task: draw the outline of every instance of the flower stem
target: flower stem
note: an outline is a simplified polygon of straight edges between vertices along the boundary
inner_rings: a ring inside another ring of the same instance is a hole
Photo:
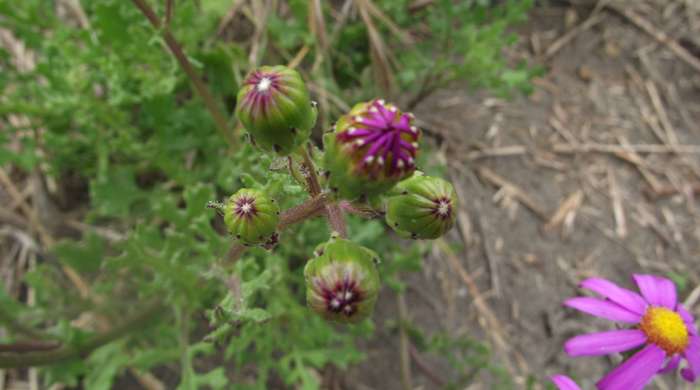
[[[303,163],[308,173],[306,178],[308,183],[309,191],[312,197],[321,193],[321,187],[318,178],[315,165],[308,152],[308,148],[305,146],[300,149],[300,153],[303,159]],[[326,204],[326,213],[330,227],[343,238],[347,238],[347,230],[343,212],[336,202]]]

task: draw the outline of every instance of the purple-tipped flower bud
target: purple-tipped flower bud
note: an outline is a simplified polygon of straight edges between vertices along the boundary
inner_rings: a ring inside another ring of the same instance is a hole
[[[269,198],[262,192],[257,190],[243,188],[230,197],[224,207],[224,220],[229,232],[243,243],[247,245],[253,245],[263,243],[275,238],[277,225],[279,218],[279,208],[275,201]]]
[[[340,198],[353,199],[362,195],[369,196],[377,195],[391,188],[401,180],[411,175],[415,169],[415,161],[418,150],[421,131],[414,125],[413,114],[400,112],[397,107],[380,99],[355,105],[350,112],[339,119],[335,126],[335,131],[324,136],[326,170],[330,173],[329,182],[331,188],[338,191]]]
[[[375,264],[378,260],[377,255],[372,251],[348,240],[332,238],[329,242],[320,246],[316,251],[316,257],[308,261],[304,270],[306,285],[307,302],[310,308],[327,320],[348,323],[356,323],[368,317],[373,311],[380,286],[379,276]]]
[[[416,174],[414,176],[399,183],[393,190],[396,194],[387,198],[386,223],[402,236],[417,239],[434,239],[443,235],[454,225],[458,203],[457,195],[452,185],[444,179]]]
[[[307,88],[298,72],[285,66],[264,66],[251,72],[245,79],[237,97],[236,115],[248,132],[256,145],[267,151],[274,151],[280,155],[288,155],[297,147],[308,140],[312,128],[316,122],[317,110],[311,102]]]

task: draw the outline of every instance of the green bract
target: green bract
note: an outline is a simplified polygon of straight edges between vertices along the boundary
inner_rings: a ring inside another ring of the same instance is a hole
[[[375,252],[345,239],[331,238],[328,242],[319,246],[316,251],[316,257],[309,260],[304,269],[307,301],[310,308],[323,317],[328,320],[346,323],[356,323],[368,317],[373,311],[380,285],[379,277],[375,263],[379,260]]]
[[[329,175],[329,185],[342,198],[353,200],[362,196],[371,197],[382,193],[390,189],[401,180],[411,175],[415,169],[415,159],[419,148],[420,131],[413,123],[413,114],[403,113],[395,106],[380,99],[355,105],[349,113],[341,117],[336,123],[334,132],[329,133],[324,136],[325,155],[324,164]]]
[[[279,218],[279,208],[274,200],[268,197],[258,190],[243,188],[230,197],[224,208],[224,221],[230,233],[245,244],[251,245],[263,243],[274,237]]]
[[[298,72],[285,66],[264,66],[249,73],[238,93],[236,115],[250,135],[253,142],[258,146],[267,151],[274,151],[278,154],[284,156],[288,155],[309,138],[311,130],[316,121],[317,109],[312,105],[307,88]]]
[[[419,174],[416,174],[410,178],[399,183],[393,191],[395,195],[387,197],[386,221],[396,232],[405,237],[425,239],[434,239],[440,237],[452,227],[456,218],[455,210],[459,207],[457,195],[452,185],[443,179]]]

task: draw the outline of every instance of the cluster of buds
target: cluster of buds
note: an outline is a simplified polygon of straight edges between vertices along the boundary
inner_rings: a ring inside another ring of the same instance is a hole
[[[424,175],[416,170],[421,133],[412,114],[400,111],[397,106],[379,98],[356,105],[336,122],[332,130],[323,136],[324,150],[322,160],[325,172],[325,181],[315,184],[333,195],[328,197],[333,203],[341,199],[350,204],[368,203],[360,207],[372,210],[371,216],[386,215],[386,222],[399,236],[416,239],[434,239],[444,234],[454,225],[457,196],[451,184],[444,180]],[[263,150],[283,156],[304,152],[300,148],[308,140],[316,119],[317,111],[299,74],[293,70],[280,65],[253,70],[246,78],[238,96],[236,115],[254,143]],[[377,256],[373,251],[333,234],[329,241],[319,246],[304,268],[307,305],[326,320],[347,323],[355,323],[371,316],[380,287]],[[230,233],[246,245],[264,245],[277,240],[276,228],[279,211],[275,202],[258,190],[242,189],[230,198],[224,209],[224,217]],[[289,160],[293,174],[293,155]]]

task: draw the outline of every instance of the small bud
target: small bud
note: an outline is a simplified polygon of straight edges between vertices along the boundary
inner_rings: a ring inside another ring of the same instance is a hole
[[[289,155],[293,150],[307,140],[316,121],[317,109],[311,102],[307,88],[298,72],[285,66],[264,66],[251,72],[245,79],[237,97],[236,115],[254,140],[256,145],[264,150],[271,151],[283,156]]]
[[[339,238],[332,238],[325,244],[319,245],[315,252],[318,256],[309,260],[305,267],[304,272],[306,287],[307,302],[310,308],[327,320],[345,323],[356,323],[370,316],[373,311],[380,285],[378,273],[374,261],[379,258],[374,252],[350,241]]]
[[[224,213],[224,221],[228,229],[229,233],[246,245],[253,245],[268,242],[275,239],[276,233],[275,232],[279,217],[279,208],[276,203],[261,192],[257,190],[243,188],[230,197],[225,206]]]
[[[400,183],[395,187],[394,195],[387,198],[386,221],[389,226],[402,236],[417,239],[434,239],[443,235],[454,225],[458,203],[456,192],[450,183],[440,178],[416,174]]]
[[[325,154],[325,167],[330,173],[329,185],[333,188],[338,187],[339,197],[353,200],[363,195],[370,197],[388,190],[401,180],[410,176],[415,170],[415,160],[418,150],[418,142],[420,138],[420,130],[413,124],[414,120],[411,114],[401,112],[394,105],[385,103],[382,99],[356,104],[350,112],[339,119],[333,133],[328,133],[324,136]]]

